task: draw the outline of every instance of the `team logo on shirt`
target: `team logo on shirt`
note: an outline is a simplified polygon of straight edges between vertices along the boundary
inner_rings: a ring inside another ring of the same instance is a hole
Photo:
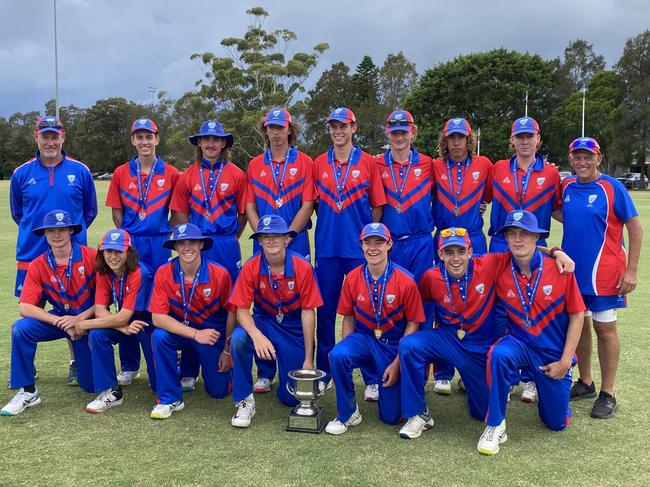
[[[289,290],[293,290],[295,286],[295,281],[288,281],[287,286]]]
[[[507,293],[507,297],[510,298],[516,297],[515,296],[515,294],[510,288]]]
[[[362,302],[366,301],[365,300],[364,296],[360,293],[359,294],[357,297],[357,301]]]
[[[221,183],[220,188],[221,192],[224,192],[228,189],[229,185],[228,183]]]
[[[50,276],[50,280],[52,283],[56,283],[57,281],[56,277],[53,275]]]
[[[130,291],[130,287],[128,286],[126,286],[126,292],[129,293]]]
[[[588,203],[587,207],[593,207],[593,203],[596,201],[597,197],[596,193],[588,196]]]
[[[385,171],[384,171],[381,176],[383,180],[384,179],[389,177],[389,174]]]
[[[78,269],[78,270],[80,274],[80,275],[84,275],[85,273],[85,268],[84,266],[80,266]]]
[[[260,177],[264,177],[268,174],[264,171],[266,170],[262,170],[260,173]]]
[[[546,178],[544,177],[539,177],[536,179],[538,186],[544,185],[542,184],[544,183]]]
[[[181,295],[179,291],[177,290],[175,293],[175,294],[177,297],[181,297]]]
[[[259,285],[261,290],[262,290],[266,289],[266,285],[262,280]]]
[[[509,184],[510,182],[510,181],[509,177],[506,176],[503,180],[502,182],[505,184]]]
[[[130,189],[131,190],[136,188],[136,185],[132,182],[131,181],[128,187],[128,189]]]
[[[386,300],[388,304],[393,304],[393,303],[395,300],[395,295],[393,294],[389,294],[386,296]]]
[[[476,171],[472,173],[472,178],[473,176],[474,181],[477,181],[480,175],[480,172],[478,171]]]
[[[547,285],[542,287],[543,293],[546,295],[544,296],[549,296],[552,291],[553,287],[552,285]]]
[[[298,170],[297,168],[290,168],[289,172],[291,176],[295,176],[297,174]]]
[[[29,185],[33,185],[37,183],[35,179],[33,177],[31,178],[30,179],[27,184]]]
[[[236,267],[239,269],[243,268],[242,267],[242,261],[240,260],[239,259],[236,263]]]
[[[478,293],[482,295],[482,293],[483,295],[485,290],[484,283],[479,283],[475,288]]]
[[[570,202],[570,195],[567,194],[566,199],[565,197],[564,202]]]
[[[446,303],[450,303],[450,299],[449,299],[448,295],[445,295],[443,299],[443,302]]]
[[[71,174],[69,174],[68,176],[67,174],[67,178],[69,182],[70,183],[74,183],[75,179],[75,175]]]
[[[201,186],[198,184],[196,184],[194,188],[193,187],[194,191],[201,191]]]
[[[156,182],[157,186],[161,188],[163,187],[165,183],[165,179],[158,179]]]
[[[420,176],[422,172],[423,171],[419,168],[415,168],[417,169],[414,169],[414,174],[416,177],[420,177]]]
[[[212,289],[210,288],[206,288],[203,290],[203,294],[205,297],[209,297],[212,291]]]
[[[114,232],[110,234],[110,238],[112,241],[116,241],[119,238],[120,234],[119,232]]]
[[[352,173],[351,172],[353,178],[358,178],[359,174],[360,176],[360,171],[358,170],[353,170]]]
[[[327,179],[329,177],[327,173],[328,172],[323,172],[322,177],[322,179]]]

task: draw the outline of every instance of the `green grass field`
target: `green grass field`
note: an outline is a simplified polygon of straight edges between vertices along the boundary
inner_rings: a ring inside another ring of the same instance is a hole
[[[618,414],[611,420],[590,419],[591,401],[574,403],[573,422],[563,433],[550,432],[541,424],[535,406],[522,403],[515,394],[508,410],[508,440],[496,457],[484,457],[474,450],[484,424],[471,419],[466,411],[464,394],[455,391],[450,397],[436,396],[427,388],[428,404],[437,424],[416,441],[400,440],[397,427],[386,426],[377,419],[376,404],[364,403],[360,385],[358,391],[363,423],[339,437],[284,432],[289,410],[278,403],[273,394],[257,396],[257,413],[250,428],[241,431],[229,425],[234,409],[231,400],[211,400],[200,387],[185,395],[186,409],[165,422],[148,419],[154,400],[144,376],[125,389],[125,404],[100,415],[87,414],[84,408],[95,396],[66,385],[68,354],[66,344],[61,341],[39,345],[36,360],[43,403],[14,418],[0,416],[0,486],[27,485],[73,486],[94,484],[113,485],[281,485],[446,485],[568,485],[573,486],[650,485],[650,457],[648,444],[650,343],[646,327],[650,313],[650,266],[644,262],[650,254],[649,239],[645,239],[638,289],[629,297],[630,308],[619,313],[619,331],[622,343],[621,363],[617,383]],[[14,394],[4,387],[10,364],[10,325],[17,317],[17,305],[13,293],[16,228],[9,215],[8,181],[0,182],[0,293],[2,331],[0,335],[0,403],[5,404]],[[101,233],[112,226],[109,211],[103,207],[108,182],[97,182],[101,211],[89,234],[90,245],[97,245]],[[650,192],[637,192],[632,195],[645,223],[646,231],[650,231]],[[330,417],[335,415],[334,391],[330,391],[321,402]],[[244,257],[250,256],[250,241],[242,239]],[[561,229],[555,225],[551,242],[558,243]]]

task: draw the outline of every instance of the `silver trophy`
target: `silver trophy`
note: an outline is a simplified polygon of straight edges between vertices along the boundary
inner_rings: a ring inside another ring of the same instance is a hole
[[[323,408],[316,405],[315,400],[324,394],[326,390],[319,390],[319,381],[323,379],[326,375],[324,371],[316,369],[296,369],[288,373],[289,378],[295,382],[295,388],[291,387],[290,383],[286,384],[287,389],[300,403],[291,412],[288,419],[287,431],[293,431],[313,433],[320,433],[324,428],[326,421],[323,412]]]

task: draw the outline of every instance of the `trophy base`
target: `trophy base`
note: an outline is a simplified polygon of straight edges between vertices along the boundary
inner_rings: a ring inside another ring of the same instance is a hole
[[[325,426],[326,422],[322,407],[316,407],[317,413],[309,416],[299,415],[295,413],[295,409],[291,411],[288,420],[288,424],[285,431],[301,432],[318,434],[321,433]]]

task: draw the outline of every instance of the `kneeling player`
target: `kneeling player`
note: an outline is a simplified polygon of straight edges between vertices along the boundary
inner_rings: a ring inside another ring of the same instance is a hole
[[[401,338],[418,330],[425,318],[421,299],[412,276],[402,268],[390,261],[388,254],[393,244],[388,228],[380,223],[370,223],[363,228],[360,239],[366,263],[352,270],[345,279],[342,290],[337,312],[343,316],[343,340],[336,345],[330,354],[332,375],[336,386],[337,418],[329,422],[325,429],[328,433],[338,435],[346,432],[348,427],[358,425],[362,418],[356,403],[352,373],[355,368],[365,367],[382,380],[379,386],[379,418],[387,424],[397,424],[401,418],[398,344]]]
[[[265,360],[277,360],[279,372],[278,400],[288,406],[295,406],[298,402],[287,390],[286,385],[289,371],[300,368],[313,369],[314,336],[315,330],[315,308],[323,304],[313,268],[303,256],[286,248],[295,233],[289,229],[283,218],[277,215],[266,215],[259,219],[255,233],[250,237],[257,239],[263,249],[246,262],[235,285],[229,304],[237,308],[237,321],[242,325],[234,330],[231,340],[231,350],[233,361],[233,398],[238,408],[230,423],[237,427],[248,427],[256,411],[253,393],[252,370],[253,355]],[[253,315],[249,312],[253,304]]]

